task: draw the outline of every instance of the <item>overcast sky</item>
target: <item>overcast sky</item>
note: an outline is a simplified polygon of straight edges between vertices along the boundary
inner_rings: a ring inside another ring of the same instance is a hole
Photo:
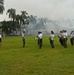
[[[7,14],[6,13],[7,9],[13,8],[17,10],[15,11],[18,13],[20,13],[20,11],[24,10],[25,12],[26,10],[29,15],[34,15],[40,17],[46,17],[50,19],[57,19],[62,18],[66,19],[69,18],[73,19],[74,17],[74,0],[4,0],[4,4],[5,10],[3,14],[4,15],[0,15],[0,20],[4,20],[5,18],[5,20],[9,17],[5,15]]]

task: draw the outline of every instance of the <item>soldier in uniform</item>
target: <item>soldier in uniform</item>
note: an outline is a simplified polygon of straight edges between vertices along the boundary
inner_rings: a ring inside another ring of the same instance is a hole
[[[0,33],[0,45],[2,42],[2,35]]]
[[[55,32],[51,31],[50,38],[49,37],[50,41],[51,47],[54,48],[54,33]]]
[[[70,35],[70,39],[71,45],[74,45],[74,31],[71,31]]]
[[[25,47],[25,31],[23,29],[22,36],[23,47]]]
[[[40,50],[42,47],[42,40],[43,36],[42,32],[39,31],[38,34],[38,44]]]

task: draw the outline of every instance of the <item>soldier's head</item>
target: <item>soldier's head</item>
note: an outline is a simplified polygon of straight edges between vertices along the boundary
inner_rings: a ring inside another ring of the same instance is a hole
[[[52,32],[51,30],[51,34],[54,34],[53,30]]]
[[[25,33],[25,31],[22,32]]]

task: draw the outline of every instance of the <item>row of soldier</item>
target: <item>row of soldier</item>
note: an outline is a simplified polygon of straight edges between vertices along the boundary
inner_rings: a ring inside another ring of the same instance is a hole
[[[66,30],[62,30],[61,32],[60,30],[59,36],[58,34],[60,44],[65,48],[67,48],[67,43],[68,35]],[[54,40],[55,36],[53,31],[51,31],[51,34],[49,36],[49,40],[52,48],[54,48]],[[42,35],[43,37],[42,32],[39,32],[38,35],[38,43],[40,50],[42,46]],[[70,35],[70,39],[71,45],[74,45],[74,31],[71,31]]]
[[[61,32],[60,30],[59,36],[58,34],[60,44],[65,48],[67,48],[67,41],[68,35],[66,30],[62,30]],[[42,43],[43,35],[41,31],[39,31],[37,37],[34,38],[37,39],[38,39],[38,44],[40,50],[42,47]],[[53,31],[51,31],[51,34],[49,36],[49,40],[52,48],[54,48],[54,40],[55,36]],[[74,45],[74,32],[73,30],[70,34],[70,39],[71,45]],[[24,34],[22,34],[23,46],[24,48],[25,44],[25,39]],[[25,33],[25,31],[22,32]]]
[[[68,35],[66,30],[62,30],[61,32],[60,30],[59,36],[58,34],[60,44],[64,47],[67,48],[67,41]],[[43,35],[41,31],[39,31],[37,37],[34,39],[38,39],[38,44],[40,50],[42,47],[42,43]],[[49,36],[49,40],[52,48],[54,48],[54,40],[55,36],[53,31],[51,31],[51,34]],[[70,39],[71,45],[74,45],[74,31],[71,31],[70,35]],[[23,31],[22,34],[23,47],[25,47],[25,31]],[[1,38],[2,36],[0,34],[0,44],[2,42]]]

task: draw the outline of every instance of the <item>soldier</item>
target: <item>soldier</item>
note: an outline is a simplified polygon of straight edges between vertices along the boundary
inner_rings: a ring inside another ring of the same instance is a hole
[[[50,38],[49,37],[50,41],[51,47],[54,48],[54,33],[55,32],[51,31]]]
[[[67,38],[68,34],[67,36],[67,31],[65,30],[63,30],[63,44],[64,48],[67,48]]]
[[[2,42],[2,35],[0,33],[0,45]]]
[[[25,31],[23,29],[22,35],[23,47],[25,47]]]
[[[42,40],[43,36],[42,32],[38,32],[38,45],[40,50],[42,47]]]
[[[70,35],[70,39],[71,45],[74,45],[74,31],[71,31]]]
[[[62,46],[63,46],[63,31],[60,31],[59,37],[59,41]]]

